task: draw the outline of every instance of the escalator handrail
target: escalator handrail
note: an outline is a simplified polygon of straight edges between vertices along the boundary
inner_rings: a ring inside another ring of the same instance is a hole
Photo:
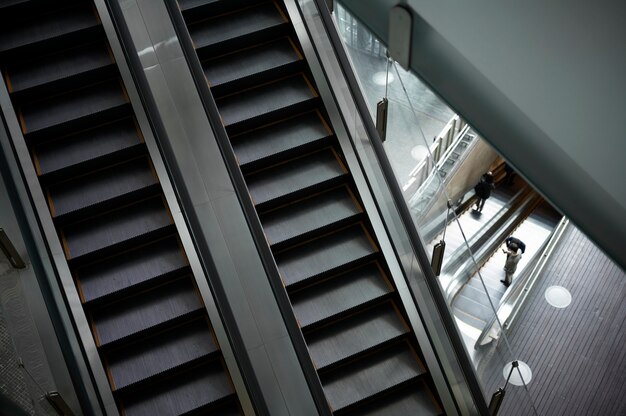
[[[463,341],[457,330],[455,322],[432,269],[420,237],[415,227],[409,210],[404,200],[403,193],[396,180],[394,173],[368,109],[366,102],[345,50],[339,34],[336,30],[325,0],[313,0],[316,6],[329,39],[333,47],[333,51],[347,83],[358,112],[359,117],[363,122],[368,138],[383,174],[385,183],[392,196],[393,202],[399,215],[410,244],[423,272],[441,322],[450,341],[469,390],[473,403],[481,414],[487,415],[489,412],[474,369],[465,349]],[[412,287],[406,276],[404,276],[410,291]]]
[[[320,415],[330,416],[331,412],[318,375],[312,362],[303,336],[294,314],[291,312],[292,308],[270,248],[267,242],[259,217],[247,191],[247,186],[242,173],[237,163],[235,154],[221,119],[217,105],[211,92],[206,82],[204,73],[192,43],[191,38],[176,0],[165,0],[166,6],[198,92],[213,130],[225,164],[242,208],[249,228],[273,292],[300,365],[318,411]]]

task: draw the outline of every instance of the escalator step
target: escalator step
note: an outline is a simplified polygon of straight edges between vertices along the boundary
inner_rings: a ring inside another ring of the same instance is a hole
[[[200,366],[191,371],[173,379],[165,380],[152,388],[131,396],[121,401],[122,412],[127,416],[174,416],[186,414],[212,405],[233,395],[234,391],[229,379],[219,360],[208,364]],[[234,407],[225,409],[220,408],[209,414],[230,415],[236,415],[235,405],[231,405]]]
[[[271,156],[275,157],[291,150],[304,147],[332,135],[331,131],[324,124],[318,112],[310,112],[287,120],[247,132],[243,134],[231,137],[234,151],[241,166],[267,158]]]
[[[104,44],[96,46],[92,44],[84,47],[75,48],[53,56],[47,56],[37,60],[9,66],[6,72],[11,93],[16,93],[24,90],[92,71],[105,67],[110,66],[114,63]]]
[[[261,217],[261,220],[267,240],[272,245],[285,242],[297,236],[304,235],[312,231],[322,229],[329,226],[354,217],[363,212],[353,199],[347,187],[343,186],[320,194],[315,194],[303,200],[269,212]]]
[[[167,238],[131,251],[126,252],[121,255],[103,260],[76,270],[77,279],[80,283],[81,293],[85,302],[89,302],[120,291],[176,272],[188,266],[187,262],[176,238]]]
[[[286,286],[303,282],[311,278],[344,266],[350,265],[357,261],[365,259],[376,253],[377,249],[369,238],[362,226],[356,225],[337,232],[327,235],[276,254],[275,258],[282,278]]]
[[[51,201],[51,210],[56,218],[106,201],[114,199],[157,184],[158,180],[147,157],[141,157],[136,159],[82,176],[50,186],[48,190]]]
[[[121,208],[103,215],[95,217],[69,225],[63,231],[67,255],[71,259],[93,253],[108,247],[146,235],[165,228],[173,224],[171,217],[161,198],[151,198],[136,204]]]
[[[306,336],[307,343],[311,357],[318,371],[363,352],[395,339],[408,333],[408,327],[404,324],[390,301],[385,303],[321,328]]]
[[[43,100],[23,105],[20,112],[23,119],[23,132],[28,133],[47,128],[91,115],[97,114],[113,108],[122,106],[128,103],[128,98],[122,88],[119,80],[112,80],[87,87]]]
[[[189,325],[178,327],[171,331],[164,332],[122,349],[108,355],[107,361],[113,383],[116,390],[124,388],[159,374],[176,368],[194,361],[218,351],[218,349],[206,320],[200,318]]]
[[[331,150],[327,149],[269,168],[248,176],[247,181],[248,189],[255,205],[259,205],[305,191],[333,180],[343,178],[347,172]]]
[[[104,346],[138,333],[164,324],[175,319],[191,313],[202,308],[202,303],[196,290],[189,278],[185,277],[176,281],[105,306],[92,313],[92,321],[99,346]]]
[[[6,25],[0,32],[0,52],[6,51],[70,34],[89,28],[98,26],[99,22],[93,10],[90,6],[82,6],[44,15],[31,20],[23,21],[19,21],[19,17],[11,24]]]
[[[282,119],[286,116],[285,112],[294,110],[301,111],[300,107],[304,107],[318,96],[303,74],[298,74],[286,78],[222,98],[216,100],[224,125],[228,127],[246,121],[257,120],[270,115],[280,110]]]
[[[382,397],[355,410],[352,414],[362,416],[404,416],[408,415],[435,416],[443,414],[443,411],[434,399],[432,393],[429,389],[421,380],[416,383],[411,383],[405,388],[391,394]]]
[[[376,394],[381,393],[418,377],[424,373],[411,347],[405,341],[373,355],[367,360],[360,360],[338,368],[328,375],[321,378],[326,396],[333,411],[338,411]]]
[[[178,4],[181,11],[185,15],[201,13],[204,15],[213,15],[233,10],[251,4],[258,3],[258,0],[179,0]]]
[[[224,14],[218,16],[211,19],[188,25],[189,32],[195,47],[198,49],[254,34],[258,42],[259,36],[258,32],[264,31],[284,25],[287,21],[278,8],[273,2],[268,2],[252,7],[242,9],[232,13]]]
[[[33,0],[3,0],[1,1],[0,2],[0,9],[4,9],[8,7],[23,4]]]
[[[237,52],[231,53],[219,58],[208,60],[202,63],[205,75],[211,87],[219,86],[254,75],[258,79],[259,74],[284,67],[302,60],[301,56],[289,39],[285,37],[277,41],[254,46]]]
[[[391,293],[393,289],[390,283],[382,276],[382,272],[374,262],[365,266],[341,275],[335,276],[314,286],[305,289],[293,294],[290,298],[294,311],[300,325],[304,330],[308,326],[322,321],[359,306],[373,301]]]
[[[143,142],[132,119],[128,118],[104,125],[53,141],[36,147],[34,153],[36,165],[39,173],[43,175],[102,157],[111,156],[119,152],[139,145]]]

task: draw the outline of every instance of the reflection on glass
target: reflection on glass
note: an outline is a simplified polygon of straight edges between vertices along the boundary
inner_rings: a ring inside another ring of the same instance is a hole
[[[493,192],[481,213],[472,209],[475,199],[474,188],[485,172],[493,170],[498,184],[508,181],[502,160],[465,121],[456,115],[416,77],[388,59],[383,46],[339,5],[335,15],[369,105],[370,115],[375,118],[375,104],[384,97],[389,101],[387,136],[384,147],[413,220],[429,257],[435,244],[444,240],[446,245],[439,283],[480,381],[485,400],[489,402],[494,391],[505,384],[506,378],[501,379],[505,368],[511,368],[510,363],[519,359],[501,327],[506,319],[501,307],[510,310],[528,278],[519,276],[528,274],[538,254],[549,240],[560,217],[550,212],[552,222],[544,226],[527,221],[520,230],[521,218],[529,218],[536,209],[551,210],[537,194],[533,192],[518,178],[518,183]],[[518,228],[521,236],[532,235],[532,251],[523,254],[524,261],[519,263],[518,279],[508,289],[499,282],[505,257],[497,255],[502,241]],[[514,388],[512,381],[523,380],[527,367],[514,367],[507,390]],[[528,398],[518,406],[528,408],[526,414],[533,414],[532,400]],[[522,388],[527,396],[526,385],[522,383]]]

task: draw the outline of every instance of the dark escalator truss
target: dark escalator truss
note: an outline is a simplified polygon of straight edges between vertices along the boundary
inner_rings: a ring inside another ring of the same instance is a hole
[[[198,59],[215,102],[277,266],[322,385],[330,409],[336,414],[383,415],[435,415],[444,413],[399,297],[389,275],[388,267],[377,242],[339,145],[332,129],[282,1],[238,1],[179,0],[178,6],[188,31],[180,35],[190,37]]]
[[[241,408],[165,198],[95,7],[90,1],[53,2],[30,1],[7,3],[0,11],[0,61],[3,77],[44,194],[114,396],[121,413],[129,415],[177,415],[192,412],[213,412],[221,414],[241,414]]]

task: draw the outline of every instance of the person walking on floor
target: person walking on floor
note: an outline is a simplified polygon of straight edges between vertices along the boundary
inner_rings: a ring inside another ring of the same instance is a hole
[[[500,281],[507,287],[512,283],[512,279],[515,272],[518,264],[521,259],[522,254],[518,252],[518,247],[516,243],[512,243],[508,246],[508,250],[502,250],[507,256],[504,268],[505,274],[505,279]]]
[[[495,188],[494,179],[492,172],[486,172],[481,178],[478,184],[474,188],[476,195],[477,199],[476,204],[476,211],[481,212],[484,206],[485,202],[490,196],[491,190]]]

